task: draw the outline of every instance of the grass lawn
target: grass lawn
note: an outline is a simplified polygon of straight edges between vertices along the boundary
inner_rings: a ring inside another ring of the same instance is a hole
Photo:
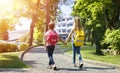
[[[6,53],[0,53],[0,68],[29,68],[29,66],[25,64],[22,60],[21,61],[18,57],[19,52],[10,52]]]
[[[84,46],[82,47],[81,48],[81,53],[83,58],[86,59],[98,61],[109,63],[113,64],[120,65],[120,55],[118,56],[106,55],[108,54],[104,55],[99,55],[95,54],[95,50],[96,52],[95,47],[91,46]],[[65,47],[65,45],[60,46],[64,49],[63,50],[70,54],[72,54],[71,43],[68,43]]]
[[[120,59],[120,54],[119,56],[105,55],[99,55],[95,54],[95,47],[91,46],[85,46],[81,48],[81,52],[82,56],[84,59],[88,59],[98,61],[109,63],[113,64],[120,65],[120,61],[119,63]],[[69,49],[68,53],[72,54],[72,51],[70,50]]]

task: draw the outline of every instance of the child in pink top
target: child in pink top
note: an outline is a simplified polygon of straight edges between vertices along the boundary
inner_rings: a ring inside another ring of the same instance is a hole
[[[52,68],[53,65],[53,69],[56,70],[57,69],[53,58],[53,54],[55,47],[55,45],[58,43],[55,41],[57,43],[52,44],[48,39],[49,39],[49,35],[51,31],[52,32],[56,33],[56,35],[55,39],[57,39],[63,42],[64,44],[64,40],[59,37],[59,36],[54,29],[55,25],[54,22],[50,22],[48,25],[49,30],[45,33],[45,39],[44,37],[45,43],[45,47],[48,55],[49,61],[49,68]],[[51,39],[52,39],[52,38],[51,37]]]

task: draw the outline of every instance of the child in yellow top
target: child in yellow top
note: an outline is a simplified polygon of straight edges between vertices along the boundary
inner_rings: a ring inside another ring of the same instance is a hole
[[[73,51],[73,63],[76,68],[76,52],[78,54],[78,58],[79,58],[79,68],[82,68],[83,67],[83,60],[82,60],[82,57],[80,52],[80,49],[82,45],[81,46],[77,46],[75,45],[75,38],[77,36],[78,31],[81,31],[83,36],[84,35],[83,28],[81,24],[80,19],[77,17],[74,20],[73,28],[69,34],[65,42],[66,44],[68,42],[69,39],[71,37],[72,40],[72,51]],[[71,36],[72,36],[72,37]]]

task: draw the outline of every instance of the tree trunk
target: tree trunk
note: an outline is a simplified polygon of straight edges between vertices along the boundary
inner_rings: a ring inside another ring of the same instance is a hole
[[[35,46],[32,46],[33,38],[34,29],[35,23],[37,19],[37,14],[39,6],[39,4],[40,0],[38,0],[36,4],[36,9],[35,10],[37,11],[33,12],[32,16],[32,20],[30,28],[30,33],[29,44],[28,42],[29,45],[27,49],[21,54],[21,59],[23,59],[24,54],[33,48]]]
[[[29,47],[32,46],[33,38],[34,29],[36,17],[36,14],[33,14],[32,23],[31,21],[30,30],[30,34],[29,43]]]
[[[29,47],[31,47],[32,46],[33,38],[34,29],[35,23],[37,19],[37,14],[40,2],[40,0],[38,0],[36,4],[36,8],[35,11],[36,9],[35,13],[33,12],[31,25],[30,28],[30,34],[29,43]]]
[[[9,34],[8,36],[9,33],[7,31],[3,33],[3,40],[7,41],[9,38]]]
[[[101,49],[101,47],[99,37],[97,36],[100,36],[96,34],[98,33],[95,31],[93,31],[92,36],[93,34],[93,39],[95,43],[96,49],[96,54],[102,54]]]
[[[88,30],[87,33],[86,40],[84,40],[88,42],[92,40],[89,39],[91,39],[90,34],[91,36],[91,30]]]
[[[48,25],[50,21],[50,15],[49,4],[50,0],[47,0],[46,5],[46,14],[45,27],[45,33],[48,29]]]

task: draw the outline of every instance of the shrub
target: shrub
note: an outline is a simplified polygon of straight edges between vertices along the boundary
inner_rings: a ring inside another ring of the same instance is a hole
[[[28,44],[20,44],[19,49],[19,51],[24,51],[27,47],[28,49]]]
[[[43,43],[44,33],[37,29],[35,29],[34,34],[34,39],[36,44],[40,44]]]
[[[12,52],[18,51],[18,48],[16,44],[9,44],[10,46],[9,51]]]
[[[21,36],[19,40],[20,42],[24,42],[28,43],[29,41],[30,36],[30,32],[28,32],[30,31],[26,32]]]
[[[104,43],[109,44],[108,48],[112,48],[110,49],[114,52],[113,53],[111,53],[115,55],[120,54],[120,43],[119,45],[120,41],[120,29],[116,30],[109,31],[109,34],[107,30],[106,35],[106,36],[103,42]],[[111,32],[111,33],[110,34],[110,32]]]
[[[16,44],[4,42],[0,42],[0,52],[13,52],[18,51],[18,48]]]

